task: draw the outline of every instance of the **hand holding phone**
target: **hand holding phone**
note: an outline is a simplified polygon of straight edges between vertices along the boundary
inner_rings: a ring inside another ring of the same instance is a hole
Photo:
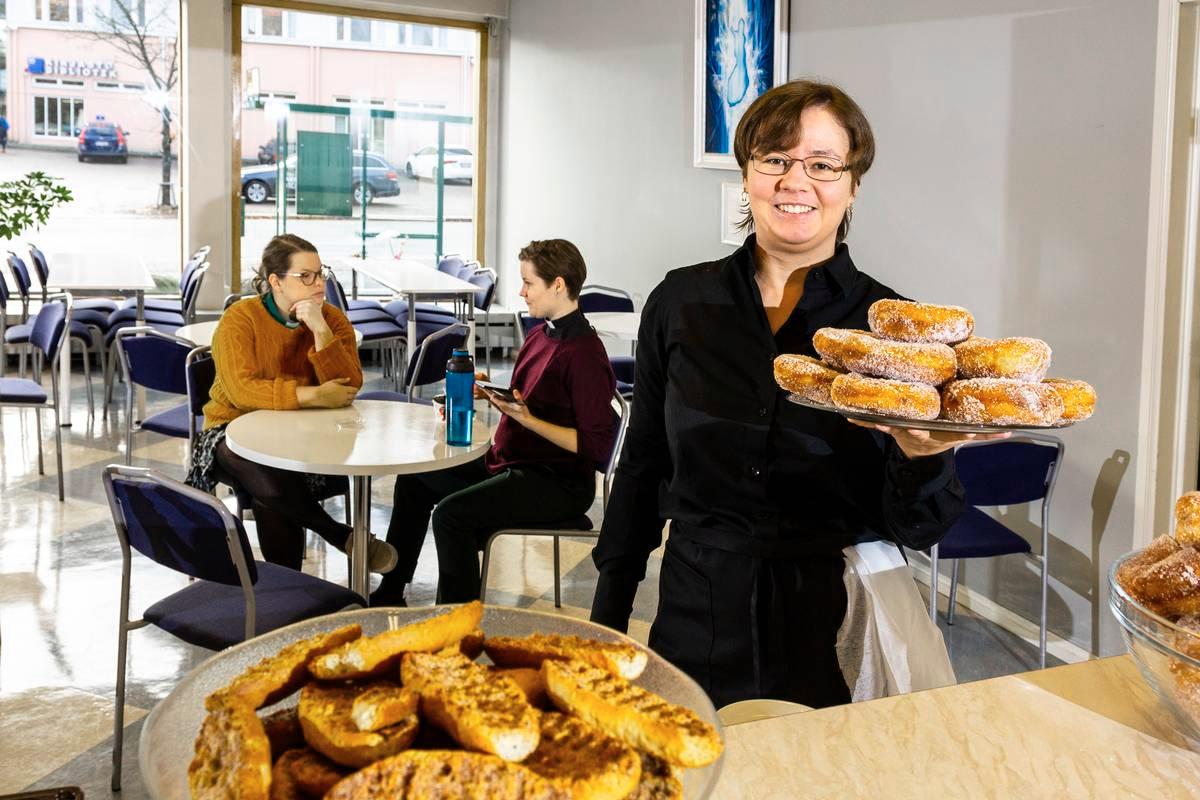
[[[493,382],[481,380],[477,380],[475,384],[485,391],[507,402],[512,403],[517,401],[512,389]]]

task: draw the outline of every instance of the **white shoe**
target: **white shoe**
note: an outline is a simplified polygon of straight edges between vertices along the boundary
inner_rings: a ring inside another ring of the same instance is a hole
[[[368,545],[367,564],[369,572],[380,574],[385,574],[393,570],[398,562],[398,554],[395,548],[384,540],[379,539],[372,535],[368,534]],[[354,539],[353,534],[347,541],[347,554],[351,555]]]

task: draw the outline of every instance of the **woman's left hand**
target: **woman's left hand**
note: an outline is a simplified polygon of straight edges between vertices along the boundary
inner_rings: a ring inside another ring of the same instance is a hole
[[[1012,435],[1008,432],[989,434],[960,433],[903,428],[864,422],[851,419],[850,423],[863,427],[877,430],[892,436],[903,453],[910,459],[936,455],[966,442],[1005,439]]]
[[[513,394],[516,400],[511,402],[492,392],[485,391],[488,401],[499,410],[523,426],[527,426],[527,423],[532,417],[520,391],[514,388]]]

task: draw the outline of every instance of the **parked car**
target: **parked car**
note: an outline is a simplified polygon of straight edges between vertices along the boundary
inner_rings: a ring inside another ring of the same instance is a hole
[[[473,178],[473,154],[469,149],[457,147],[446,147],[443,161],[443,175],[445,180],[460,180],[470,183]],[[408,157],[405,167],[405,172],[408,178],[422,178],[435,179],[434,174],[438,150],[436,145],[420,149]]]
[[[83,162],[89,159],[114,159],[121,163],[126,163],[128,155],[126,135],[120,126],[106,120],[98,119],[85,125],[78,135],[78,161]]]
[[[398,196],[400,189],[397,170],[379,153],[367,152],[367,177],[365,192],[361,182],[362,151],[355,150],[352,161],[352,198],[355,203],[362,203],[364,193],[368,204],[378,197]],[[264,203],[276,196],[277,164],[244,167],[241,171],[242,194],[249,203]],[[288,196],[295,196],[297,156],[292,155],[285,160],[287,189]]]

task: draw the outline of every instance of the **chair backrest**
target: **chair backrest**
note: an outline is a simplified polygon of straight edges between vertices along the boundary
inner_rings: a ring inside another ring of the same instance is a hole
[[[245,297],[255,296],[253,293],[249,294],[231,293],[226,296],[223,303],[223,310],[227,310],[232,305]]]
[[[185,320],[190,323],[195,322],[196,311],[200,290],[209,267],[206,263],[199,266],[193,272],[188,283],[187,288],[182,294],[181,307]]]
[[[246,589],[257,580],[257,571],[248,540],[242,525],[217,498],[148,469],[114,465],[105,467],[103,480],[118,537],[126,558],[130,547],[162,565],[196,578]],[[219,546],[222,538],[227,546]]]
[[[1023,433],[1009,439],[967,444],[959,447],[955,455],[957,474],[965,489],[967,502],[975,506],[993,506],[1019,504],[1041,499],[1048,504],[1064,451],[1063,443],[1055,437],[1041,434]]]
[[[425,337],[416,348],[414,355],[410,361],[405,376],[405,385],[409,397],[413,399],[415,387],[435,383],[445,378],[446,363],[452,358],[454,348],[462,348],[469,330],[467,325],[460,323],[453,323]]]
[[[330,303],[344,312],[347,310],[348,303],[344,289],[335,275],[331,274],[330,278],[326,281],[325,288],[326,301]]]
[[[29,299],[31,286],[31,280],[29,272],[24,260],[19,257],[16,253],[9,251],[9,255],[7,260],[9,268],[14,280],[14,284],[18,294],[21,298],[23,302],[27,303]]]
[[[611,451],[604,469],[602,500],[603,506],[607,507],[610,492],[628,428],[630,408],[628,402],[620,393],[615,391],[613,397],[612,404],[614,408],[614,437]]]
[[[586,285],[581,288],[579,298],[579,307],[584,314],[596,312],[631,312],[635,310],[633,299],[629,293],[623,290],[597,285]]]
[[[39,277],[39,281],[44,291],[49,285],[49,272],[48,263],[43,252],[34,243],[29,243],[29,248],[30,258]]]
[[[523,338],[528,336],[533,330],[540,326],[546,324],[544,319],[531,316],[528,312],[520,311],[518,314]]]
[[[187,395],[186,365],[188,356],[195,346],[192,342],[154,329],[148,326],[120,329],[116,335],[117,351],[120,356],[124,376],[130,385],[134,384],[158,391],[181,395]]]
[[[454,254],[449,255],[443,255],[439,260],[436,268],[439,271],[452,276],[458,277],[460,270],[465,264],[464,260],[461,256]]]
[[[477,310],[488,311],[493,300],[495,292],[497,277],[494,271],[489,268],[481,268],[467,278],[467,281],[480,288],[475,292],[474,302]]]
[[[42,305],[34,321],[29,340],[32,345],[40,350],[54,369],[56,365],[60,347],[65,340],[65,332],[69,330],[71,296],[67,292],[57,295],[52,295],[49,301]]]
[[[190,351],[185,360],[185,378],[189,409],[191,413],[189,421],[189,441],[193,448],[198,434],[196,418],[203,414],[203,408],[210,398],[210,391],[216,376],[216,369],[210,346],[198,346]]]

